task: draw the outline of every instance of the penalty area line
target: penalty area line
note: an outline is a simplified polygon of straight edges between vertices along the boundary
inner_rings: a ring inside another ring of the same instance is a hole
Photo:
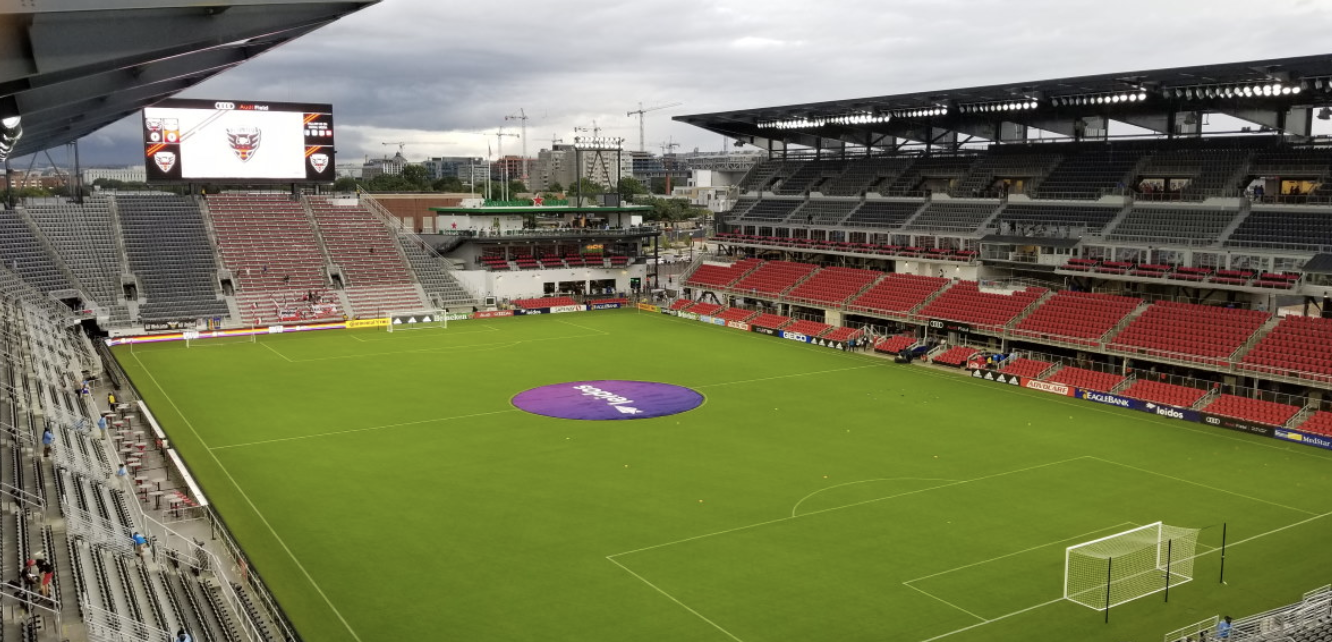
[[[687,611],[737,642],[744,642],[740,638],[718,624],[684,603],[680,600],[651,582],[613,558],[608,556],[606,559],[642,582],[646,585],[686,610]]]

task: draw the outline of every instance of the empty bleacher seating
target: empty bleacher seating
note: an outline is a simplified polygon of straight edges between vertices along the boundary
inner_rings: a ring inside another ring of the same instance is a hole
[[[1094,200],[1107,193],[1127,185],[1131,178],[1130,174],[1140,161],[1145,152],[1135,148],[1109,146],[1094,148],[1089,146],[1067,152],[1061,162],[1040,183],[1035,192],[1036,197],[1043,199],[1076,200]]]
[[[1055,365],[1050,362],[1027,358],[1017,358],[1006,361],[1000,371],[1004,373],[1025,378],[1038,378],[1045,372]]]
[[[1300,412],[1301,407],[1258,399],[1228,394],[1222,394],[1203,408],[1203,412],[1259,423],[1278,426],[1284,425]]]
[[[794,321],[784,328],[785,331],[804,334],[810,337],[817,337],[832,329],[832,326],[824,323],[810,320],[801,319]]]
[[[825,340],[844,342],[854,339],[859,339],[864,333],[861,329],[842,327],[837,327],[832,329],[822,336]]]
[[[851,226],[892,228],[899,227],[920,209],[924,203],[919,201],[866,201],[847,218],[844,223]]]
[[[47,251],[39,238],[23,219],[18,211],[0,208],[0,258],[6,266],[18,273],[24,280],[44,293],[75,288],[75,284],[71,283],[60,260]]]
[[[578,305],[576,301],[570,297],[564,296],[554,296],[550,297],[532,298],[517,299],[513,300],[512,304],[519,308],[528,309],[540,309],[564,306],[573,306]]]
[[[218,289],[217,265],[202,213],[197,203],[189,198],[166,194],[155,195],[117,195],[116,206],[130,268],[138,280],[141,296],[146,302],[138,310],[142,321],[167,321],[230,316]]]
[[[960,179],[950,192],[955,197],[996,197],[1003,191],[996,188],[995,183],[1001,179],[1021,179],[1028,182],[1039,181],[1062,157],[1056,153],[1008,153],[1003,153],[1002,146],[993,147],[973,165],[967,175]]]
[[[827,267],[819,270],[806,280],[786,294],[786,298],[794,301],[834,304],[840,304],[861,291],[883,275],[883,273],[867,270],[839,267]]]
[[[396,233],[387,226],[384,221],[352,199],[332,200],[320,197],[310,197],[308,203],[330,259],[341,268],[345,279],[345,290],[352,314],[364,317],[376,317],[395,312],[418,311],[432,307],[422,299],[401,246],[394,237]]]
[[[95,301],[108,311],[112,324],[126,323],[130,321],[120,282],[120,253],[116,245],[109,199],[105,197],[90,197],[81,205],[60,201],[48,204],[28,205],[26,213]]]
[[[748,321],[749,324],[775,329],[779,329],[791,321],[790,317],[769,313],[762,313]]]
[[[1317,411],[1296,427],[1301,431],[1332,436],[1332,412],[1328,411]]]
[[[751,221],[767,223],[775,223],[785,221],[804,201],[792,199],[765,199],[757,202],[740,217],[742,221]]]
[[[1315,209],[1302,210],[1288,209],[1273,209],[1254,206],[1248,216],[1227,239],[1225,245],[1232,247],[1245,247],[1283,249],[1307,251],[1332,251],[1332,212]]]
[[[1286,316],[1243,357],[1240,368],[1252,372],[1292,376],[1325,382],[1332,382],[1332,319],[1301,316]]]
[[[1016,325],[1013,331],[1014,335],[1044,340],[1050,339],[1086,345],[1094,344],[1142,303],[1140,299],[1106,294],[1078,292],[1065,290],[1057,292]]]
[[[1251,153],[1249,149],[1219,147],[1162,150],[1152,154],[1140,173],[1144,177],[1179,180],[1187,178],[1187,184],[1173,193],[1161,194],[1144,194],[1139,197],[1161,196],[1168,200],[1200,201],[1209,197],[1234,197],[1238,195],[1239,189],[1237,172],[1244,166]]]
[[[1187,386],[1178,385],[1146,378],[1139,378],[1119,395],[1149,402],[1185,408],[1190,408],[1197,403],[1207,394],[1205,390]]]
[[[849,303],[852,309],[902,317],[950,282],[947,278],[931,277],[894,273],[889,275]]]
[[[428,249],[423,242],[413,235],[399,232],[396,237],[417,279],[434,304],[430,307],[450,308],[456,306],[470,306],[476,303],[475,298],[453,275],[443,259]]]
[[[1215,242],[1227,225],[1239,215],[1238,209],[1219,209],[1184,207],[1164,207],[1139,204],[1134,206],[1133,210],[1111,231],[1110,238],[1114,240],[1155,244],[1179,243],[1184,244],[1209,244]]]
[[[874,349],[879,352],[895,354],[913,346],[918,340],[912,335],[892,335],[894,336],[880,338],[875,342]]]
[[[905,229],[914,230],[955,232],[968,233],[976,231],[984,221],[990,217],[1000,205],[994,202],[971,202],[937,201],[929,204],[924,211],[909,224]]]
[[[735,283],[732,287],[737,291],[758,294],[774,295],[783,293],[815,270],[817,266],[810,264],[785,261],[769,261],[762,264],[758,268]]]
[[[974,355],[979,354],[980,350],[967,346],[956,346],[946,349],[931,359],[932,363],[954,366],[960,366],[968,362]]]
[[[729,321],[743,322],[756,315],[757,311],[740,308],[731,307],[715,315],[717,317]]]
[[[911,165],[913,159],[908,157],[898,157],[894,158],[873,158],[856,160],[849,163],[841,175],[824,183],[817,191],[828,196],[860,196],[879,183],[890,183]]]
[[[1077,367],[1065,366],[1047,379],[1049,382],[1062,384],[1072,387],[1103,392],[1109,392],[1124,381],[1125,377],[1115,373],[1103,372]]]
[[[976,161],[978,157],[966,155],[962,156],[939,156],[919,158],[893,180],[882,182],[879,192],[885,196],[908,196],[922,193],[927,189],[926,185],[932,181],[938,182],[946,185],[965,176]]]
[[[801,164],[788,177],[784,178],[774,191],[781,195],[801,195],[809,191],[811,187],[827,178],[839,176],[845,166],[846,161],[830,160],[813,160]]]
[[[684,309],[684,311],[689,312],[703,316],[710,316],[722,309],[723,305],[709,302],[698,302]]]
[[[223,194],[208,197],[208,205],[222,260],[239,284],[236,299],[244,319],[248,322],[263,323],[282,320],[337,318],[343,314],[334,303],[325,269],[325,259],[309,217],[302,203],[282,194]],[[313,291],[324,302],[317,306],[309,303],[308,298]]]
[[[1255,311],[1164,301],[1159,301],[1150,306],[1113,339],[1111,346],[1116,350],[1137,354],[1213,364],[1222,364],[1253,335],[1269,317],[1266,313]]]
[[[1075,238],[1082,235],[1099,233],[1123,208],[1114,206],[1069,205],[1034,203],[1009,203],[991,225],[1004,235]]]
[[[722,265],[711,263],[703,263],[685,280],[685,284],[700,287],[727,287],[739,279],[751,270],[760,265],[762,261],[755,259],[743,259],[729,265]]]
[[[966,323],[980,328],[995,329],[1005,326],[1048,291],[1043,288],[1028,288],[1008,294],[987,293],[979,290],[979,284],[975,281],[964,280],[956,283],[916,313],[921,319],[943,319]]]
[[[815,199],[807,202],[790,222],[795,223],[803,223],[811,225],[837,225],[849,215],[859,205],[859,201],[849,200],[831,200]]]

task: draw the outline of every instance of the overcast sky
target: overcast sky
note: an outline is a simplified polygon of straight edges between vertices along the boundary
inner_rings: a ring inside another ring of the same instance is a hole
[[[1065,0],[691,0],[445,2],[437,0],[386,0],[195,87],[181,97],[333,103],[340,164],[397,151],[383,142],[410,141],[404,152],[412,161],[440,155],[485,156],[499,126],[517,134],[519,122],[503,119],[525,109],[530,156],[558,137],[570,143],[577,127],[601,126],[604,135],[624,136],[630,149],[638,148],[637,119],[625,115],[630,110],[680,101],[681,106],[647,114],[648,149],[673,138],[682,151],[723,149],[721,137],[669,120],[681,114],[1100,73],[1324,53],[1332,49],[1332,0],[1120,0],[1112,3]],[[85,164],[137,163],[137,116],[86,138],[81,149]],[[504,138],[505,154],[522,150],[518,138]]]

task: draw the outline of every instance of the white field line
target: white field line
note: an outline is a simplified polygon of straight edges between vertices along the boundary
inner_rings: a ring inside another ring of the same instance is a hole
[[[218,446],[209,450],[219,450],[237,448],[334,436],[395,428],[406,427],[439,422],[443,422],[512,413],[522,411],[511,408],[511,409],[458,416],[443,417],[375,426],[334,431],[305,435],[264,440]]]
[[[294,361],[271,346],[266,342],[261,342],[259,343],[272,352],[285,360],[290,363],[294,363]]]
[[[1062,543],[1125,526],[1138,526],[1138,524],[1130,522],[1121,523],[1039,545],[980,561],[952,568],[929,575],[918,577],[902,583],[907,584],[948,574],[961,570],[985,564]]]
[[[711,533],[703,534],[614,554],[607,557],[613,558],[731,533],[795,519],[801,519],[812,516],[859,506],[965,484],[1072,462],[1088,458],[1084,456],[1080,456],[1067,459],[984,476],[896,494],[810,512],[792,516],[788,516],[753,524],[746,525]]]
[[[724,634],[736,642],[744,642],[740,638],[718,624],[687,605],[675,597],[611,557],[607,557],[608,560],[659,593]]]
[[[362,642],[360,637],[318,584],[290,548],[217,456],[197,432],[192,423],[156,379],[150,370],[140,361],[136,354],[135,359],[164,397],[181,418],[184,423],[233,485],[250,508],[265,526],[316,591],[356,642]]]
[[[984,623],[990,621],[985,618],[929,592],[914,586],[909,583],[904,582],[903,585],[946,605],[977,619]]]
[[[606,331],[581,325],[560,318],[554,319],[560,323],[584,330],[598,333],[604,336],[609,335],[612,333]]]
[[[1266,500],[1219,488],[1198,482],[1114,461],[1095,456],[1089,456],[1089,458],[1106,463],[1184,483],[1221,493],[1230,495],[1307,515],[1318,515],[1314,512],[1292,507]]]
[[[793,506],[791,516],[793,517],[797,516],[797,511],[802,503],[818,494],[834,489],[852,485],[884,481],[931,481],[951,483],[955,483],[961,480],[947,479],[925,478],[918,478],[905,477],[901,478],[879,478],[848,482],[838,484],[817,490],[809,494],[802,498]]]

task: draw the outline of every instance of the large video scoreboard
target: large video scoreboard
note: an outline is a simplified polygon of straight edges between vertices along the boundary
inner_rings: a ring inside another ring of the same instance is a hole
[[[182,99],[169,99],[145,109],[143,115],[143,138],[148,182],[334,182],[334,130],[331,104],[275,103]]]

